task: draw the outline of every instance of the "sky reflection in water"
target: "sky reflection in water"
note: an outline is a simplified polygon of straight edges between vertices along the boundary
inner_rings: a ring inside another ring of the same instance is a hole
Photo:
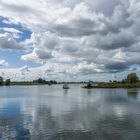
[[[27,86],[19,87],[21,86],[7,87],[0,87],[0,138],[3,140],[9,139],[22,140],[39,140],[37,139],[46,140],[86,140],[102,140],[133,140],[139,140],[140,136],[140,102],[139,89],[98,89],[82,89],[80,85],[71,85],[71,89],[67,90],[63,90],[61,85],[54,86]]]

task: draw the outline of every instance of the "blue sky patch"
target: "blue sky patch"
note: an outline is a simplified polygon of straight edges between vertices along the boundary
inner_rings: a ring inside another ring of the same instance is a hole
[[[8,18],[2,17],[0,17],[0,28],[13,28],[19,30],[21,33],[22,31],[22,33],[21,37],[16,39],[18,42],[23,41],[28,38],[30,38],[30,37],[32,33],[30,30],[24,27],[20,24],[14,24],[10,23],[10,24],[4,22],[4,21],[8,21]],[[4,31],[0,30],[0,33],[4,33]]]

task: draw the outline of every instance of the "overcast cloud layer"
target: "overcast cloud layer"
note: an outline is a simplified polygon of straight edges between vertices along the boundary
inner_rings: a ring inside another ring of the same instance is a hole
[[[113,73],[117,73],[119,72],[139,70],[140,62],[140,11],[140,0],[93,0],[95,1],[87,0],[23,0],[1,0],[0,9],[0,16],[6,18],[2,23],[20,25],[24,28],[26,28],[32,33],[30,37],[19,42],[18,38],[22,37],[22,32],[15,28],[7,28],[1,27],[0,30],[4,30],[0,35],[0,51],[22,51],[23,53],[20,57],[21,61],[27,61],[41,64],[42,66],[35,68],[30,68],[30,66],[14,69],[15,71],[19,72],[18,77],[23,77],[26,79],[30,74],[24,74],[27,73],[35,73],[32,75],[41,76],[49,78],[64,80],[62,79],[66,78],[70,80],[76,79],[81,80],[87,80],[92,75],[100,73],[104,77],[103,73],[111,73],[112,77],[116,78]],[[6,70],[8,74],[14,71],[10,68],[10,64],[1,58],[0,62],[1,72],[3,72],[5,66],[9,66]],[[32,76],[28,79],[34,78]],[[100,79],[96,78],[94,79],[98,80]]]

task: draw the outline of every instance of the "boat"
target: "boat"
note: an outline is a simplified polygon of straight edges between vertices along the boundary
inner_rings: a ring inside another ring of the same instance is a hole
[[[63,86],[63,89],[69,89],[70,88],[68,84],[66,82]]]

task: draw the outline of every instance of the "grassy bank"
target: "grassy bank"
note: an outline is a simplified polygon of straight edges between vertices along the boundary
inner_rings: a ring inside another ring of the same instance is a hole
[[[140,88],[140,83],[101,83],[94,85],[95,84],[88,86],[90,85],[86,85],[82,87],[85,88]]]
[[[21,85],[40,85],[42,84],[30,82],[12,82],[11,81],[10,86]]]

